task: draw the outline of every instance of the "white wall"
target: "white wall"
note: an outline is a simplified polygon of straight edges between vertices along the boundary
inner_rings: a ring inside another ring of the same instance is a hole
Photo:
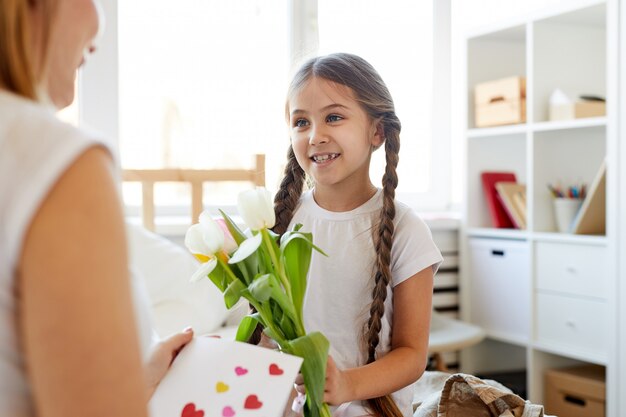
[[[117,32],[117,0],[109,0],[101,2],[104,14],[104,29],[102,37],[96,44],[97,52],[87,58],[86,64],[81,73],[80,80],[81,86],[80,90],[81,96],[79,100],[80,105],[79,114],[81,124],[93,129],[103,135],[105,140],[110,141],[109,145],[116,151],[119,128],[119,119],[117,111],[118,93],[118,67]]]

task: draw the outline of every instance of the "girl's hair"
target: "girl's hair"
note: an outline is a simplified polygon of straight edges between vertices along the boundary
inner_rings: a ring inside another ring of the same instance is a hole
[[[0,86],[19,95],[35,100],[39,99],[38,93],[39,85],[44,77],[44,73],[46,66],[46,53],[49,40],[50,28],[57,0],[2,0],[0,8]],[[42,8],[40,12],[43,17],[42,26],[38,31],[32,25],[29,15],[34,7]],[[35,35],[40,37],[40,48],[33,48]]]
[[[388,286],[391,280],[390,262],[394,227],[395,208],[394,199],[398,180],[396,172],[399,156],[401,123],[396,115],[392,98],[386,86],[377,71],[365,60],[357,56],[344,53],[338,53],[312,59],[305,63],[296,74],[288,90],[288,100],[296,95],[312,77],[316,77],[345,86],[351,89],[357,101],[373,122],[382,126],[385,142],[386,168],[382,179],[383,191],[383,204],[378,222],[373,232],[376,260],[370,315],[364,329],[364,338],[367,343],[367,364],[375,361],[385,302]],[[273,230],[279,234],[284,233],[292,218],[303,189],[305,174],[297,162],[292,148],[290,146],[285,174],[275,199],[276,224]],[[386,396],[368,400],[368,404],[376,416],[383,417],[401,417],[402,414],[390,396]],[[287,102],[286,114],[288,118],[289,111]]]

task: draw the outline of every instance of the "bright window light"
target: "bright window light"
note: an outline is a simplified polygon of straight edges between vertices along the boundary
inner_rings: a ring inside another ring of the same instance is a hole
[[[288,1],[284,0],[263,1],[259,0],[217,1],[195,0],[176,1],[166,0],[119,1],[120,152],[123,168],[195,168],[199,169],[252,167],[255,153],[266,153],[266,179],[268,188],[275,190],[288,144],[284,113],[284,105],[289,67]],[[232,184],[207,185],[205,203],[212,205],[232,204],[238,192]],[[171,191],[159,194],[157,189],[157,204],[188,204],[187,190]],[[126,204],[138,204],[140,195],[136,193],[125,193]]]
[[[398,0],[387,1],[375,0],[318,0],[318,20],[320,53],[349,52],[359,55],[370,62],[379,72],[392,94],[398,116],[402,124],[400,162],[398,170],[399,180],[398,192],[412,194],[428,192],[433,182],[430,176],[432,159],[431,144],[432,77],[433,11],[431,1]],[[371,175],[374,182],[379,186],[384,170],[384,150],[374,152]]]

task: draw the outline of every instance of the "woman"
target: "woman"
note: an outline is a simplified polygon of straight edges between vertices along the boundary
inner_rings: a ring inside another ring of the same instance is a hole
[[[84,60],[85,51],[94,52],[93,40],[99,30],[99,14],[94,0],[1,0],[0,17],[0,416],[147,416],[146,402],[178,351],[193,337],[190,329],[160,343],[152,351],[146,365],[142,367],[142,347],[149,347],[149,326],[140,326],[142,314],[136,314],[127,266],[125,231],[120,201],[116,190],[114,163],[106,146],[96,138],[57,120],[53,112],[73,102],[75,73]]]

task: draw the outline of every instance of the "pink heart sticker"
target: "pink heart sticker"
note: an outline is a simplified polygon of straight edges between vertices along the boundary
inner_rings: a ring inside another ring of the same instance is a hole
[[[235,412],[232,407],[228,406],[227,406],[223,408],[222,412],[222,416],[225,417],[233,417],[235,414]]]
[[[248,370],[240,366],[238,366],[235,368],[235,372],[237,376],[241,376],[247,374],[248,372]]]

